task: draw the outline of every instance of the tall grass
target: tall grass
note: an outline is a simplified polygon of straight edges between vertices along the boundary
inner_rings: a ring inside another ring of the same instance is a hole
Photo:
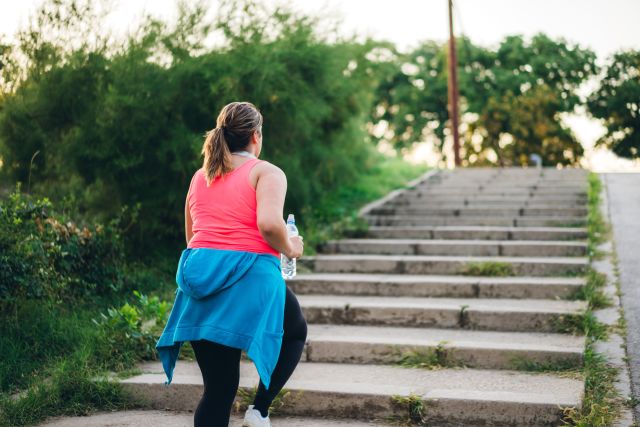
[[[581,296],[585,298],[589,305],[582,327],[587,339],[584,361],[583,373],[585,380],[585,391],[581,408],[565,408],[564,424],[582,427],[601,427],[613,425],[614,421],[620,412],[622,401],[616,388],[615,383],[618,373],[618,368],[611,366],[604,355],[595,351],[595,343],[607,337],[610,328],[596,320],[592,310],[611,305],[609,299],[602,293],[602,289],[606,283],[605,277],[591,270],[587,276],[588,284]],[[589,255],[592,260],[602,255],[599,251],[598,246],[610,237],[609,228],[600,211],[602,184],[597,174],[590,173],[588,179],[589,184],[588,195],[588,237]]]

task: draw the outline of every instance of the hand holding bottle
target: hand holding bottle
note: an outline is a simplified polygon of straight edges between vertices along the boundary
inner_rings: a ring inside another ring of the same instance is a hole
[[[301,257],[303,253],[303,245],[304,245],[302,236],[293,236],[289,238],[289,239],[291,243],[291,251],[287,256],[287,257],[292,259]]]
[[[298,234],[298,230],[295,224],[295,219],[293,214],[289,214],[287,221],[286,226],[292,249],[288,256],[284,254],[281,255],[281,272],[284,279],[292,279],[296,274],[296,258],[302,255],[303,247],[303,239]]]

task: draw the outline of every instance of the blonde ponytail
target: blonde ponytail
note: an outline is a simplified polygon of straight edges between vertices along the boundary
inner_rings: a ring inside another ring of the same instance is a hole
[[[232,170],[232,164],[231,153],[224,136],[224,127],[217,127],[208,132],[203,146],[202,153],[204,156],[204,162],[203,166],[207,183],[208,187],[216,177],[224,175]]]

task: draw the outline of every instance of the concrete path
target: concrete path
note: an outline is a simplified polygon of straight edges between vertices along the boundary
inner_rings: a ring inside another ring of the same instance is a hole
[[[131,411],[103,412],[84,417],[54,417],[38,427],[193,427],[193,412],[151,410],[129,410]],[[283,417],[271,416],[274,425],[281,427],[360,427],[381,426],[385,424],[371,422],[361,422],[350,420],[341,420],[321,418]],[[233,415],[230,421],[229,427],[241,427],[243,415]]]
[[[613,235],[618,259],[623,305],[627,327],[627,352],[630,368],[633,396],[640,401],[640,173],[622,173],[618,174],[607,174],[603,177],[607,186],[609,211],[613,228]],[[636,419],[640,419],[640,405],[636,405],[635,410]]]

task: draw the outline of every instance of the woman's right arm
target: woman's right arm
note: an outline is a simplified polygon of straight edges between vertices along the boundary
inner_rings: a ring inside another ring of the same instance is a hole
[[[274,165],[265,163],[264,169],[259,172],[256,187],[257,215],[257,223],[259,231],[270,246],[290,258],[299,258],[303,252],[302,236],[296,236],[289,238],[287,233],[286,224],[283,218],[283,212],[287,186],[286,176],[283,171]]]

